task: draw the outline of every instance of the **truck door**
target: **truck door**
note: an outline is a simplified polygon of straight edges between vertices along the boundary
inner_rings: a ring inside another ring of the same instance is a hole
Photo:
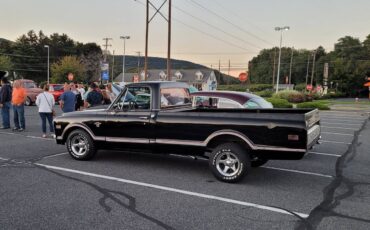
[[[110,108],[107,114],[106,134],[106,141],[126,147],[131,148],[140,145],[140,148],[146,147],[142,145],[149,145],[150,141],[153,137],[153,133],[151,125],[151,104],[152,99],[151,92],[151,87],[141,85],[137,86],[128,87],[124,93],[118,98]]]

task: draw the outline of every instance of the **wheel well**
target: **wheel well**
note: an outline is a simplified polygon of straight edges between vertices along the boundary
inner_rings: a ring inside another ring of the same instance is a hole
[[[65,144],[68,136],[69,136],[70,133],[76,130],[80,130],[84,131],[89,135],[91,136],[85,129],[77,126],[75,126],[70,128],[64,133],[63,140],[63,144]]]
[[[226,143],[233,142],[231,143],[236,143],[242,147],[246,149],[251,149],[251,147],[246,141],[239,137],[232,135],[227,134],[229,135],[220,135],[213,138],[207,145],[207,146],[208,149],[212,149],[216,147],[221,144]]]

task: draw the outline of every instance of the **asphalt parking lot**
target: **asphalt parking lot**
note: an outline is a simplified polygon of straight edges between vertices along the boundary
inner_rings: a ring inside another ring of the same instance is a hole
[[[26,107],[26,132],[15,133],[9,130],[0,131],[0,229],[370,229],[370,134],[369,113],[365,111],[333,111],[321,112],[322,140],[301,161],[271,161],[262,167],[253,169],[245,179],[237,184],[228,184],[217,181],[209,171],[207,161],[172,155],[166,156],[110,151],[100,151],[92,161],[83,162],[74,160],[67,154],[64,146],[56,145],[54,140],[41,138],[40,121],[35,107]]]

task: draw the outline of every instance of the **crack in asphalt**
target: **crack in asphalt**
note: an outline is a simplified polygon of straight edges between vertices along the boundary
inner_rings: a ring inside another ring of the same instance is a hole
[[[353,160],[357,153],[357,147],[361,145],[358,141],[359,134],[363,131],[369,120],[368,118],[362,125],[358,131],[355,131],[354,138],[351,144],[348,148],[346,152],[337,160],[335,168],[336,172],[334,180],[326,187],[324,188],[323,192],[324,198],[322,202],[310,212],[309,216],[307,217],[305,221],[300,221],[295,228],[299,230],[310,229],[316,229],[324,218],[332,216],[343,216],[343,218],[356,219],[356,217],[351,217],[336,213],[334,210],[340,203],[343,200],[353,195],[355,186],[362,183],[354,182],[344,176],[343,173],[344,168]],[[343,185],[347,188],[346,192],[340,195],[336,195],[337,189],[338,189]],[[370,223],[370,220],[365,219],[357,218],[358,220]],[[307,228],[307,222],[311,228]]]
[[[136,199],[135,197],[125,193],[107,189],[99,186],[93,183],[89,182],[59,173],[41,166],[34,164],[38,161],[43,157],[35,159],[31,159],[27,161],[22,160],[8,159],[2,162],[1,167],[13,168],[17,167],[28,168],[37,168],[68,180],[72,180],[87,185],[97,191],[103,195],[99,200],[99,205],[108,213],[112,211],[112,209],[107,203],[108,199],[114,202],[120,206],[141,217],[167,230],[176,230],[172,227],[159,220],[156,219],[144,213],[137,210],[136,203]],[[115,194],[124,197],[128,200],[128,205],[120,199],[113,195]],[[28,166],[23,166],[26,164]]]

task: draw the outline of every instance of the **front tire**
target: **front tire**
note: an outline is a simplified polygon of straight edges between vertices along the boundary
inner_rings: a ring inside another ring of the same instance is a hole
[[[88,133],[83,130],[78,129],[73,131],[68,135],[66,143],[67,149],[69,153],[74,159],[79,160],[89,160],[93,158],[95,156],[96,152],[96,148],[92,138],[91,137]]]
[[[232,183],[240,181],[249,172],[251,167],[251,163],[250,158],[246,150],[243,149],[240,145],[233,143],[225,143],[216,147],[212,152],[211,156],[209,160],[209,166],[214,176],[219,180],[225,182]]]
[[[27,97],[25,103],[26,106],[31,106],[32,105],[32,101],[30,97]]]

